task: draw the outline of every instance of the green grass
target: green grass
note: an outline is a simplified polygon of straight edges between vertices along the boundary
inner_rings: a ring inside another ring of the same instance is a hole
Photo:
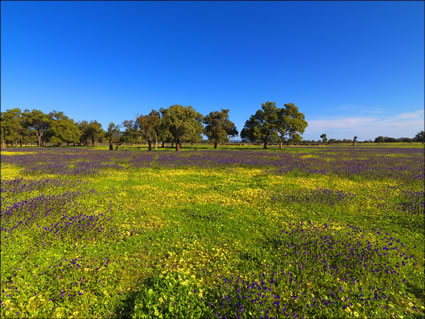
[[[39,208],[39,212],[65,209],[71,217],[82,213],[100,217],[98,223],[105,229],[101,232],[80,233],[76,227],[64,232],[61,238],[51,234],[45,235],[40,229],[53,221],[42,219],[13,234],[13,240],[2,241],[1,269],[2,289],[1,318],[27,317],[124,318],[213,318],[220,314],[229,318],[244,317],[279,317],[279,306],[290,315],[324,318],[393,317],[417,318],[423,316],[424,302],[424,252],[423,213],[406,214],[396,208],[405,203],[412,203],[402,191],[423,191],[423,182],[404,183],[390,178],[347,177],[293,172],[280,175],[270,174],[262,167],[168,168],[139,168],[128,167],[124,170],[104,169],[98,175],[55,177],[64,182],[59,186],[48,186],[31,191],[2,195],[5,209],[16,202],[42,195],[54,195],[75,191],[82,192],[75,199],[63,204],[53,201],[52,206]],[[26,179],[42,179],[43,175],[23,175],[18,167],[2,164],[2,181],[22,176]],[[316,149],[286,148],[290,152],[304,156],[316,156]],[[336,273],[323,268],[322,258],[340,270]],[[262,304],[247,297],[262,291]],[[397,251],[383,249],[389,242],[399,247]],[[385,273],[386,266],[397,270],[399,274]],[[331,193],[323,193],[320,189],[329,189]],[[405,253],[409,258],[405,260],[400,255]],[[397,188],[390,192],[389,185]]]

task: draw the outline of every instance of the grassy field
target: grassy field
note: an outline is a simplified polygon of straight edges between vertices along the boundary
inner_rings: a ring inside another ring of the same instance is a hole
[[[422,318],[424,313],[424,151],[420,144],[353,146],[292,147],[283,150],[236,146],[211,151],[211,146],[197,147],[178,153],[166,148],[157,152],[148,152],[137,146],[111,152],[98,148],[23,148],[1,150],[1,317],[74,318],[333,318]]]

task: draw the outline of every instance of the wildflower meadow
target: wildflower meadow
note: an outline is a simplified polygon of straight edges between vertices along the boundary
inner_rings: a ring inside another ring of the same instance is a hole
[[[119,151],[108,151],[104,148],[8,148],[1,151],[1,318],[422,318],[424,313],[424,150],[420,143],[408,145],[313,146],[262,149],[249,146],[228,146],[217,150],[205,146],[176,152],[166,149],[150,153],[137,147],[123,146]]]

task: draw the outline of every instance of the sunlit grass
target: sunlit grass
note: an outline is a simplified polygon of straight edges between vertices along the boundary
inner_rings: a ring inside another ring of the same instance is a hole
[[[21,168],[12,164],[2,165],[2,196],[1,315],[6,318],[25,317],[66,317],[85,318],[124,317],[145,318],[160,317],[198,318],[223,317],[234,318],[302,316],[311,317],[420,317],[423,313],[424,262],[423,205],[423,180],[403,180],[396,176],[326,174],[292,171],[282,174],[270,173],[270,167],[244,165],[199,167],[195,166],[170,167],[158,165],[137,168],[123,157],[117,160],[124,168],[105,167],[86,175],[46,174],[42,171],[23,173]],[[317,153],[315,149],[292,148],[299,161],[323,158],[327,153]],[[391,155],[403,161],[414,156],[395,153]],[[365,153],[365,159],[376,155]]]

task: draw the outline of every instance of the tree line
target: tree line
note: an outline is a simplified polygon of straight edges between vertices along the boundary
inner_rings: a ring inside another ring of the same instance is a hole
[[[416,142],[422,142],[422,144],[424,144],[425,138],[425,131],[419,131],[413,138],[405,137],[398,138],[383,136],[379,136],[374,139],[375,144],[376,143],[390,143],[409,142],[407,143]]]
[[[374,139],[373,141],[371,140],[364,141],[363,143],[404,143],[421,142],[423,145],[425,142],[425,131],[422,130],[417,133],[413,138],[405,137],[398,138],[390,137],[379,136]],[[326,144],[341,143],[353,143],[356,139],[357,141],[357,137],[354,137],[354,140],[345,139],[341,140],[333,139],[329,139],[327,138],[327,134],[323,134],[320,136],[321,140],[322,141],[317,141],[316,143]],[[313,143],[316,141],[312,141]]]
[[[206,136],[209,142],[213,143],[215,148],[220,144],[228,142],[231,137],[240,135],[235,125],[229,118],[229,108],[211,112],[205,117],[190,106],[173,105],[167,108],[161,108],[144,115],[138,115],[135,119],[127,120],[120,124],[111,122],[105,131],[97,120],[76,122],[61,112],[53,111],[47,114],[37,109],[20,111],[19,107],[1,112],[1,141],[2,147],[13,146],[36,143],[39,147],[45,146],[49,143],[59,146],[66,145],[94,145],[108,141],[110,150],[117,149],[123,142],[132,144],[147,142],[149,151],[159,148],[159,144],[169,143],[179,151],[183,142],[196,143],[202,141],[202,133]],[[284,143],[300,141],[303,132],[307,125],[303,115],[293,103],[285,104],[283,108],[277,108],[275,102],[265,102],[258,111],[247,120],[240,136],[246,141],[263,143],[265,149],[269,143],[280,141],[281,148]]]
[[[37,109],[20,111],[19,107],[1,112],[1,147],[14,146],[36,143],[39,147],[45,146],[49,143],[57,146],[68,145],[94,145],[108,141],[110,150],[117,149],[122,144],[147,143],[149,151],[156,149],[162,144],[169,143],[179,151],[183,142],[197,143],[202,141],[202,133],[206,136],[209,142],[214,144],[214,149],[220,144],[228,142],[231,137],[235,137],[239,135],[235,125],[229,118],[229,108],[211,112],[205,117],[190,106],[173,105],[167,108],[161,108],[144,115],[139,115],[131,120],[126,120],[120,124],[111,122],[105,131],[97,120],[76,122],[61,112],[53,111],[47,114]],[[245,123],[240,136],[244,142],[262,143],[265,149],[270,144],[278,143],[281,149],[285,144],[300,143],[304,132],[308,124],[303,113],[292,103],[284,104],[282,108],[276,106],[276,102],[265,102]],[[380,136],[375,139],[375,143],[392,142],[408,142],[415,141],[424,143],[425,134],[422,130],[413,139],[405,138],[397,139]],[[357,136],[352,140],[342,140],[328,139],[325,133],[320,136],[323,144],[345,142],[357,144]]]

